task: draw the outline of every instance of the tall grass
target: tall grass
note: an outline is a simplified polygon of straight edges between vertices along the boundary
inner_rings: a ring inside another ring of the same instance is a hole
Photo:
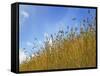
[[[80,25],[80,28],[77,28],[77,27],[69,29],[69,27],[67,27],[67,30],[71,30],[69,31],[64,31],[63,29],[58,31],[54,36],[53,34],[49,37],[52,39],[52,43],[50,46],[48,38],[47,39],[44,43],[44,47],[41,48],[40,51],[36,52],[34,57],[30,57],[32,58],[28,61],[23,62],[25,63],[20,64],[19,69],[21,71],[28,71],[41,70],[58,69],[78,68],[91,67],[95,67],[96,65],[96,31],[95,33],[96,29],[95,19],[93,18],[92,22],[90,23],[89,24],[88,19],[83,20],[83,24]],[[81,31],[78,31],[79,30]]]

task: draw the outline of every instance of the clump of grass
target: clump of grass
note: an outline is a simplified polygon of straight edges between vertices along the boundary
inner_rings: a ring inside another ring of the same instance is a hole
[[[27,61],[21,64],[20,63],[19,70],[22,71],[28,71],[41,70],[58,69],[78,68],[91,67],[95,67],[96,65],[96,29],[95,20],[94,18],[91,24],[90,22],[89,24],[88,19],[84,19],[83,22],[84,23],[80,25],[80,28],[74,27],[76,28],[70,28],[72,29],[68,32],[63,30],[59,30],[55,35],[51,35],[50,37],[52,40],[52,44],[49,44],[48,37],[47,39],[44,43],[44,47],[41,48],[39,52],[36,52],[34,57],[31,57],[30,61],[27,62]],[[69,27],[67,27],[67,30],[69,30]],[[80,32],[77,31],[80,30]]]

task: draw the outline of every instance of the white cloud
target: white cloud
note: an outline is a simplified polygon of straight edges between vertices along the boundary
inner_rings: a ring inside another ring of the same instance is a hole
[[[28,45],[26,46],[33,46],[33,44],[32,43],[28,41],[26,44]]]
[[[20,64],[24,62],[26,60],[27,56],[22,48],[21,50],[20,48],[19,53],[19,60]]]
[[[21,15],[26,18],[30,17],[29,16],[29,13],[25,11],[21,11]]]
[[[26,20],[28,17],[29,19],[29,13],[26,11],[22,10],[21,12],[20,10],[20,18],[21,16],[20,21],[20,25],[21,27],[19,28],[22,28],[23,24]]]

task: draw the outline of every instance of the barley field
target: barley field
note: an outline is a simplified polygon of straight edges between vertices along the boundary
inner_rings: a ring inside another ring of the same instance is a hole
[[[96,20],[97,19],[93,18],[91,23],[88,23],[87,19],[82,20],[83,22],[84,23],[80,24],[80,28],[74,27],[70,29],[69,28],[68,26],[67,29],[68,30],[70,31],[65,31],[62,29],[61,29],[57,32],[55,34],[51,34],[49,38],[47,37],[45,42],[44,43],[44,47],[41,47],[38,52],[34,53],[34,56],[29,58],[31,59],[29,60],[27,60],[23,62],[23,63],[19,65],[19,71],[27,71],[44,70],[61,69],[66,69],[77,68],[92,67],[96,67]],[[50,39],[52,40],[52,44],[50,44]],[[87,26],[89,27],[86,27]],[[81,31],[78,31],[79,30]]]

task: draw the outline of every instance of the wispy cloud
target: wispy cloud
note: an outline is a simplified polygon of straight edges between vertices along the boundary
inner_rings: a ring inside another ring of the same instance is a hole
[[[20,27],[21,25],[20,29],[24,24],[24,23],[26,20],[27,19],[28,19],[30,15],[28,14],[30,13],[24,10],[20,10],[19,13],[20,11],[19,15],[20,13]]]
[[[21,11],[21,15],[26,18],[30,17],[29,16],[29,13],[25,11]]]

